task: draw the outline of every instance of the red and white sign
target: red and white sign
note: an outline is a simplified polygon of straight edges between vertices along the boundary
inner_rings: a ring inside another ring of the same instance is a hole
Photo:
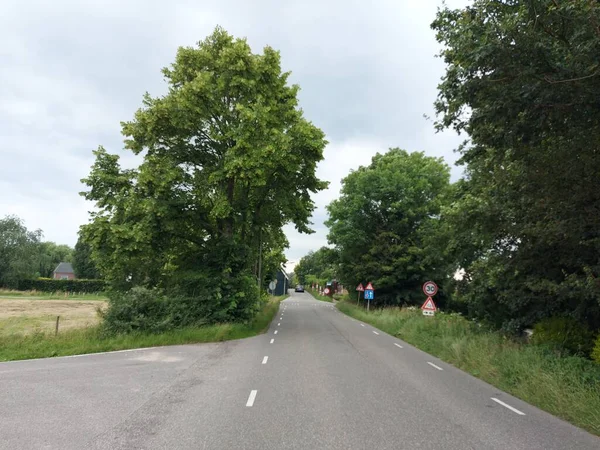
[[[432,281],[427,281],[423,286],[423,292],[429,297],[435,296],[437,294],[438,290],[438,286]]]
[[[366,290],[374,290],[374,288],[371,282],[369,282],[365,289]]]
[[[356,291],[363,292],[364,292],[365,289],[364,288],[361,282],[356,289]]]
[[[324,294],[327,295],[329,295],[330,291],[330,290],[329,288],[325,288],[324,290]]]
[[[434,311],[434,313],[437,309],[437,308],[432,298],[430,297],[427,298],[427,299],[421,307],[422,310],[430,311]]]

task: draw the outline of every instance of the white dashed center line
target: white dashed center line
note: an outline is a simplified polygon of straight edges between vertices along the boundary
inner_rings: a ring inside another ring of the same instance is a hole
[[[494,401],[519,415],[524,415],[526,414],[509,405],[500,400],[495,398],[490,398]]]
[[[372,331],[374,334],[379,335],[379,333],[375,331]]]
[[[274,332],[275,336],[278,332],[278,330],[275,330]]]
[[[426,362],[430,365],[438,370],[442,371],[444,369],[430,362]]]
[[[271,339],[270,344],[273,344],[274,343],[274,339]]]
[[[280,324],[279,322],[277,326],[280,326]]]
[[[402,346],[397,343],[394,343],[394,345],[400,348],[404,348]]]
[[[252,390],[249,396],[248,400],[246,404],[247,407],[252,407],[254,403],[257,394],[257,390]]]
[[[366,325],[362,324],[360,325],[363,327]]]
[[[264,356],[263,361],[262,359],[262,363],[263,365],[267,363],[268,359],[268,356]]]

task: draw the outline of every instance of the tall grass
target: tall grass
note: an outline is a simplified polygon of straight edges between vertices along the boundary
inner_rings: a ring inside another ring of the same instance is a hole
[[[330,297],[326,296],[320,295],[316,289],[314,289],[306,287],[305,290],[311,294],[314,298],[320,301],[328,302],[332,302],[333,301]]]
[[[258,314],[249,323],[229,323],[214,325],[179,329],[157,334],[141,333],[134,333],[111,336],[107,336],[101,332],[100,327],[92,327],[84,329],[66,331],[55,336],[51,334],[37,333],[27,336],[17,335],[4,337],[0,337],[0,361],[18,360],[92,353],[137,348],[221,341],[244,338],[263,333],[268,327],[279,308],[279,303],[288,296],[272,297]]]
[[[46,300],[99,300],[104,301],[108,299],[105,294],[101,292],[97,293],[89,293],[67,292],[60,291],[54,292],[45,292],[32,290],[30,291],[21,291],[5,289],[0,289],[0,298],[7,298],[16,299],[20,298]]]
[[[580,357],[561,357],[542,347],[517,342],[496,332],[487,330],[457,314],[436,313],[435,317],[424,317],[419,310],[392,308],[373,310],[368,313],[363,309],[347,302],[340,302],[337,307],[343,312],[359,320],[366,322],[419,348],[525,401],[600,436],[600,366]]]

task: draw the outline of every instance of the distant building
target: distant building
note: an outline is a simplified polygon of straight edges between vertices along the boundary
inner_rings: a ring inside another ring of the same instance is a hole
[[[274,295],[279,296],[287,294],[287,290],[290,288],[289,283],[289,278],[287,274],[284,270],[282,266],[278,271],[276,275],[276,286],[274,290]]]
[[[56,268],[53,273],[53,278],[57,280],[72,280],[76,278],[73,268],[71,263],[61,262]]]

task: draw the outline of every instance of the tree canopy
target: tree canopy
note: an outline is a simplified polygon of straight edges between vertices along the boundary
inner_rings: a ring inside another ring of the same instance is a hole
[[[474,313],[509,328],[518,328],[550,315],[568,314],[595,327],[600,327],[600,187],[598,180],[600,169],[600,108],[597,100],[600,78],[598,56],[600,52],[600,5],[586,0],[559,2],[547,0],[499,2],[477,0],[465,9],[441,9],[433,26],[445,49],[442,54],[448,68],[441,84],[436,108],[439,115],[438,127],[465,131],[470,138],[461,149],[461,163],[466,166],[466,180],[461,201],[447,211],[454,224],[454,245],[467,275],[461,291]]]
[[[384,154],[377,154],[369,165],[350,173],[342,182],[341,196],[328,206],[329,218],[326,223],[330,230],[327,238],[339,253],[339,275],[345,285],[354,286],[361,282],[372,282],[377,288],[376,302],[392,304],[414,304],[423,300],[418,287],[432,277],[440,282],[446,279],[449,271],[444,256],[446,252],[440,252],[432,244],[433,236],[440,225],[439,215],[443,200],[449,189],[449,168],[441,159],[428,157],[418,152],[411,153],[395,148]]]
[[[101,147],[95,152],[96,161],[89,176],[83,181],[89,188],[84,194],[85,198],[95,202],[98,210],[83,230],[84,239],[92,247],[92,257],[114,288],[122,289],[136,285],[179,290],[191,295],[210,286],[215,289],[214,299],[221,318],[249,317],[256,308],[258,295],[254,287],[262,283],[264,272],[259,276],[260,254],[282,261],[287,241],[281,227],[291,221],[300,232],[311,232],[309,219],[314,208],[310,195],[327,187],[315,174],[316,165],[323,157],[324,133],[304,118],[297,101],[298,86],[288,84],[289,72],[282,72],[279,53],[267,46],[261,54],[254,54],[245,40],[235,39],[222,29],[218,28],[195,48],[179,48],[174,64],[162,70],[169,88],[167,95],[154,99],[147,93],[133,120],[122,124],[126,149],[142,157],[144,161],[135,169],[125,170],[120,167],[117,157]]]

